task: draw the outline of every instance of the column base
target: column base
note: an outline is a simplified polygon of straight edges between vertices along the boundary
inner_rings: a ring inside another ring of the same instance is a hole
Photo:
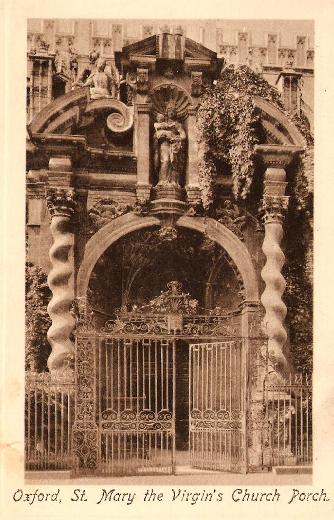
[[[249,405],[247,437],[248,466],[250,471],[256,471],[268,467],[270,463],[270,459],[268,455],[268,431],[265,422],[265,412],[263,400],[251,401]]]

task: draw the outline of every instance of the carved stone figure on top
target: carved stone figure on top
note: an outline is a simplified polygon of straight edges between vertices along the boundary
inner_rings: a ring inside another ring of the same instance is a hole
[[[92,73],[83,86],[90,86],[91,99],[110,98],[115,98],[117,91],[117,83],[115,79],[109,73],[105,71],[106,66],[106,62],[103,58],[99,58],[96,71]]]
[[[89,64],[83,69],[78,78],[76,82],[74,83],[73,88],[80,87],[82,87],[85,83],[88,78],[96,71],[96,63],[100,56],[100,52],[94,49],[90,51],[89,56]]]
[[[177,121],[175,108],[171,105],[166,108],[166,114],[157,114],[156,121],[154,128],[153,146],[154,152],[154,166],[155,170],[158,174],[158,185],[181,185],[185,162],[185,153],[186,133],[181,122]]]

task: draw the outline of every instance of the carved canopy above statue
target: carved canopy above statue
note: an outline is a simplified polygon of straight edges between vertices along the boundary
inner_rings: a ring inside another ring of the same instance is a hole
[[[151,97],[152,104],[155,112],[165,115],[169,106],[173,105],[173,108],[176,114],[177,119],[182,120],[186,118],[188,109],[191,104],[190,98],[187,92],[182,88],[178,86],[168,83],[170,84],[162,84],[156,87],[153,91]]]

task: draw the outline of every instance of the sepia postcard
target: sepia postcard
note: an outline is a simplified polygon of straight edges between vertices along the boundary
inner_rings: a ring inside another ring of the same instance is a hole
[[[1,510],[4,518],[67,518],[77,513],[83,518],[211,517],[216,518],[331,518],[334,512],[333,443],[334,426],[332,377],[334,364],[331,341],[332,234],[331,147],[333,103],[331,93],[332,64],[330,59],[333,7],[329,2],[273,5],[255,1],[248,5],[190,4],[140,2],[55,5],[50,2],[16,2],[4,6],[3,143],[4,277],[3,316]]]

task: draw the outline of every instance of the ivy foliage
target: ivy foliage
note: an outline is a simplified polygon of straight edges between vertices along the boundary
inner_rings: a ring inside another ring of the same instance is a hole
[[[50,346],[47,339],[47,332],[51,324],[50,318],[47,312],[47,306],[51,297],[51,292],[47,284],[47,277],[41,269],[30,262],[26,262],[26,267],[25,288],[26,292],[25,309],[26,333],[25,369],[30,371],[43,372],[47,371],[47,360],[51,350]]]
[[[285,226],[285,242],[286,262],[284,273],[287,285],[284,297],[288,310],[286,321],[289,330],[290,350],[296,370],[311,374],[312,370],[312,269],[311,265],[312,247],[312,218],[313,206],[310,194],[310,180],[313,175],[313,139],[305,119],[285,111],[279,92],[259,75],[246,66],[230,65],[224,69],[216,85],[208,89],[203,95],[198,109],[197,120],[200,147],[199,176],[203,205],[207,213],[214,205],[213,184],[219,168],[232,173],[234,198],[239,202],[246,201],[251,192],[255,167],[254,146],[261,141],[260,115],[254,105],[254,96],[258,96],[266,100],[285,113],[287,119],[297,127],[303,136],[306,144],[305,149],[293,163],[288,171],[290,204]]]
[[[298,127],[309,143],[312,139],[306,124],[302,119],[285,112],[279,92],[264,79],[245,65],[241,66],[230,65],[223,70],[217,84],[206,90],[200,102],[197,114],[197,124],[199,135],[199,179],[202,195],[203,206],[207,210],[213,202],[213,185],[218,169],[222,164],[231,169],[233,181],[233,193],[236,200],[245,200],[249,194],[254,176],[254,146],[260,142],[259,127],[260,115],[256,109],[253,97],[259,96],[273,104],[287,115],[288,119]]]
[[[285,250],[286,262],[283,271],[286,282],[286,289],[283,296],[287,307],[286,323],[289,333],[290,352],[292,356],[296,371],[312,375],[313,359],[313,276],[312,260],[313,248],[313,199],[307,188],[306,179],[296,174],[303,168],[313,168],[307,153],[293,164],[289,176],[291,180],[289,192],[290,197],[288,213],[285,226]]]

